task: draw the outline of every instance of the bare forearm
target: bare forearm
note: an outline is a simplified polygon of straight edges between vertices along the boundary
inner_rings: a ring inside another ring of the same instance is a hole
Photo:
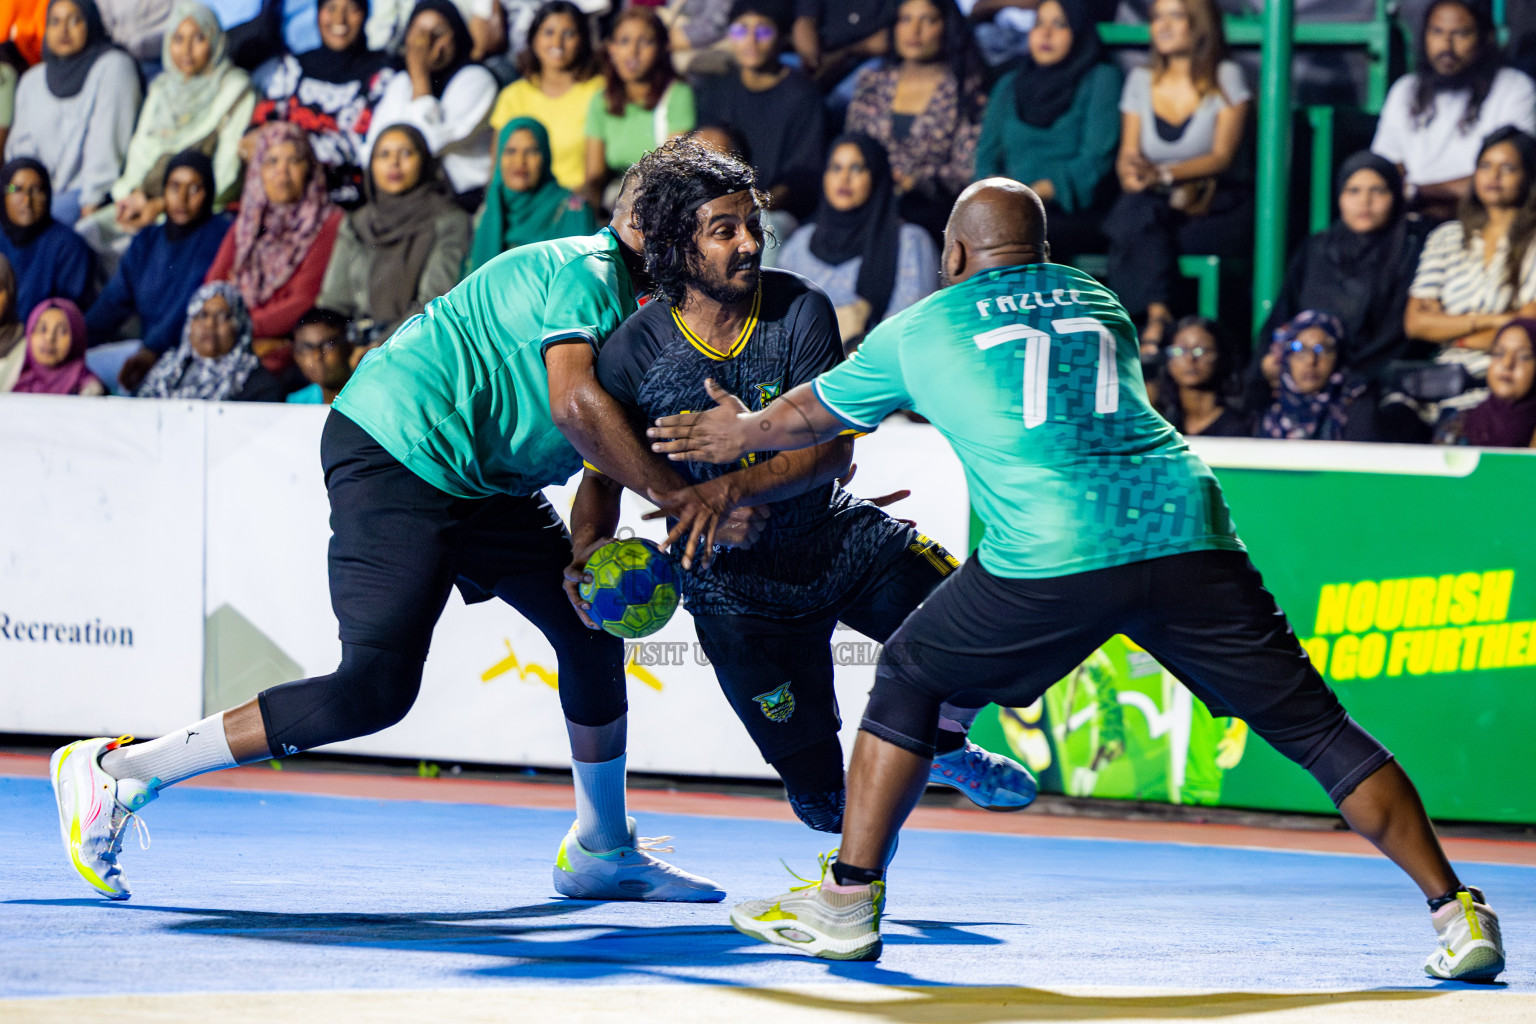
[[[598,539],[613,536],[619,524],[622,487],[618,482],[589,470],[584,475],[572,507],[570,525],[574,551],[582,552]]]
[[[1405,318],[1405,331],[1412,339],[1444,345],[1459,338],[1487,334],[1491,342],[1491,335],[1511,319],[1509,314],[1449,314],[1437,309],[1415,308],[1411,303]]]
[[[568,397],[565,414],[556,418],[557,426],[588,463],[598,468],[606,476],[643,496],[651,490],[670,491],[682,485],[683,481],[666,463],[648,451],[619,405],[593,381],[589,386],[575,388]]]
[[[746,469],[729,475],[733,506],[748,506],[763,505],[793,497],[834,481],[847,474],[852,463],[853,442],[851,438],[840,437],[808,449],[777,453],[771,458]]]
[[[1202,156],[1167,166],[1174,183],[1216,176],[1226,172],[1234,161],[1231,154],[1210,153]]]
[[[793,389],[764,410],[740,418],[745,446],[743,451],[760,450],[793,451],[811,447],[834,438],[846,429],[815,396],[811,386],[807,384]]]

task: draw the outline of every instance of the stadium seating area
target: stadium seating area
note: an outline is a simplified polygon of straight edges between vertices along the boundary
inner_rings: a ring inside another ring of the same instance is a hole
[[[0,392],[325,403],[335,396],[367,349],[483,263],[520,244],[591,231],[605,221],[623,172],[650,148],[689,131],[753,163],[770,204],[765,262],[809,276],[831,296],[850,352],[871,328],[938,287],[944,219],[956,195],[975,179],[1002,174],[1031,184],[1047,205],[1054,258],[1107,281],[1138,323],[1146,381],[1161,412],[1185,434],[1536,447],[1536,5],[1469,0],[1296,0],[1292,45],[1274,47],[1273,10],[1256,0],[504,0],[17,0],[0,8],[0,186]],[[1288,97],[1262,69],[1260,55],[1291,54]],[[1261,141],[1266,117],[1286,144]]]

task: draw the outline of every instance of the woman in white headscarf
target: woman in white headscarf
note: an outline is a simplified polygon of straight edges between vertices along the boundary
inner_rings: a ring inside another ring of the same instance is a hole
[[[225,35],[212,11],[193,0],[181,0],[175,5],[162,46],[163,72],[152,82],[129,147],[123,171],[110,190],[112,202],[81,223],[78,230],[101,256],[122,251],[133,234],[157,221],[165,211],[164,186],[169,160],[187,150],[196,149],[212,159],[215,175],[214,211],[238,194],[241,182],[240,141],[257,101],[248,75],[229,61]]]

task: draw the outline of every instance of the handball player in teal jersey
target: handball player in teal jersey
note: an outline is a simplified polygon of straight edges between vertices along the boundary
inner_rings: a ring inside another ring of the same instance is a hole
[[[850,428],[869,432],[896,409],[915,409],[943,433],[964,465],[973,506],[986,527],[980,550],[907,619],[885,648],[850,766],[840,853],[819,886],[735,907],[731,922],[753,938],[834,959],[872,959],[879,956],[884,872],[899,830],[927,783],[940,705],[962,688],[1005,706],[1027,706],[1116,633],[1142,646],[1218,715],[1233,715],[1319,779],[1347,823],[1401,867],[1426,896],[1439,942],[1424,967],[1434,977],[1487,981],[1505,967],[1498,920],[1479,890],[1464,886],[1447,860],[1413,785],[1389,753],[1349,716],[1307,657],[1237,537],[1215,476],[1147,402],[1134,327],[1117,297],[1087,275],[1049,262],[1044,209],[1032,189],[996,177],[974,184],[959,199],[948,223],[942,267],[947,287],[876,327],[852,358],[755,413],[711,382],[716,408],[659,419],[650,432],[654,449],[678,460],[723,464],[754,450],[793,450],[819,444]]]
[[[403,718],[415,700],[434,627],[455,585],[468,603],[501,597],[540,629],[558,655],[560,699],[572,748],[577,820],[555,854],[554,886],[562,895],[591,899],[719,901],[725,893],[711,882],[658,860],[637,837],[625,803],[626,698],[622,640],[584,627],[563,593],[564,571],[573,559],[569,535],[540,488],[564,482],[588,462],[635,490],[675,491],[685,481],[646,447],[594,376],[601,344],[636,307],[639,237],[630,223],[638,173],[630,172],[610,225],[594,235],[526,245],[497,257],[400,327],[382,348],[369,354],[331,408],[321,441],[321,459],[332,510],[329,573],[333,608],[340,623],[341,663],[335,673],[271,687],[246,703],[145,744],[104,737],[74,742],[54,752],[51,771],[67,858],[84,881],[108,899],[130,896],[118,859],[124,833],[137,812],[167,786],[202,773],[281,756],[382,730]],[[684,519],[694,527],[682,559],[689,568],[700,533],[745,545],[760,527],[753,512],[723,521],[684,494]]]

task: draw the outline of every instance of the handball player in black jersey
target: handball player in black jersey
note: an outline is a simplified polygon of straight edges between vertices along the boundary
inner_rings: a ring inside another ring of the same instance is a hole
[[[766,761],[780,774],[796,814],[815,830],[838,832],[843,808],[843,763],[830,641],[839,622],[882,643],[959,563],[942,546],[839,486],[851,469],[853,437],[843,436],[802,452],[755,452],[730,465],[677,464],[698,490],[726,506],[768,506],[766,529],[750,549],[725,549],[681,576],[682,597],[726,696]],[[611,336],[598,356],[597,381],[630,414],[638,436],[653,418],[711,406],[703,381],[710,377],[759,408],[843,360],[835,311],[820,288],[793,273],[760,269],[762,207],[750,167],[694,141],[684,140],[651,157],[636,214],[648,270],[656,282],[655,297]],[[968,743],[964,732],[978,708],[946,707],[945,747],[935,755],[932,777],[991,809],[1016,810],[1035,798],[1035,782],[1019,764]],[[579,558],[613,533],[618,521],[621,486],[588,468],[572,512],[573,541]],[[686,538],[691,526],[677,523],[673,542]]]

